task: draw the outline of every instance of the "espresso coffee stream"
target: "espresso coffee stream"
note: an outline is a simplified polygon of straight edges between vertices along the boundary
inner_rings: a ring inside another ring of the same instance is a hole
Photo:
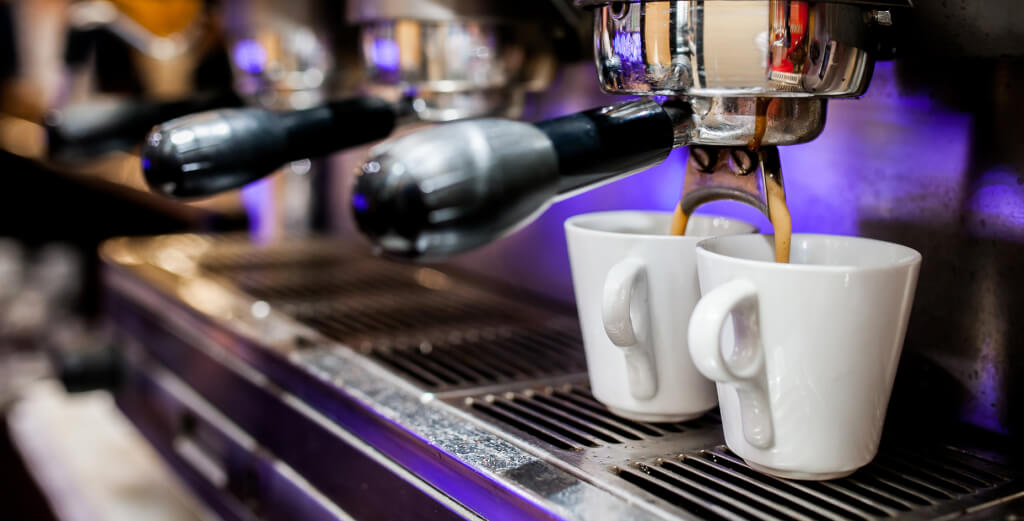
[[[775,182],[769,182],[765,188],[768,201],[769,217],[774,229],[774,235],[776,262],[789,264],[790,256],[792,225],[790,214],[787,207],[783,188]]]
[[[687,224],[690,216],[684,212],[682,208],[682,201],[676,205],[673,215],[670,230],[670,235],[685,235]]]
[[[792,226],[791,218],[788,209],[783,188],[779,184],[772,182],[767,182],[765,188],[769,212],[768,216],[774,228],[774,235],[776,262],[788,264],[790,257]],[[670,235],[685,235],[686,228],[689,220],[689,215],[684,212],[681,202],[676,205],[673,215],[670,230]]]

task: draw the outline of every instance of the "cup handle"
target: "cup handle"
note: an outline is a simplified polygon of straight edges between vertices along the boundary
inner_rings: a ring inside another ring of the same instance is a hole
[[[644,400],[654,397],[658,386],[654,352],[651,335],[647,273],[645,265],[640,259],[628,258],[617,264],[608,272],[603,289],[602,318],[605,331],[612,343],[622,348],[626,360],[628,386],[631,394],[635,399]]]
[[[757,288],[751,281],[739,279],[731,281],[712,290],[700,299],[691,317],[688,334],[690,353],[697,368],[706,377],[717,382],[734,386],[738,395],[744,436],[748,443],[762,449],[770,448],[774,441],[763,346],[760,333]],[[727,318],[732,315],[735,345],[728,357],[722,353],[721,334]]]

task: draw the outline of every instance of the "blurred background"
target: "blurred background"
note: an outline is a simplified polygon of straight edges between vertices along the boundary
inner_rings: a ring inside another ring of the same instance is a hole
[[[113,236],[183,232],[244,230],[249,221],[238,193],[193,204],[173,202],[150,193],[143,179],[135,149],[161,110],[174,103],[204,105],[206,99],[233,97],[231,73],[218,22],[203,0],[76,2],[60,0],[0,1],[0,172],[9,184],[0,192],[0,294],[0,403],[5,417],[0,443],[0,471],[8,504],[0,515],[4,519],[195,519],[199,514],[104,393],[89,393],[70,401],[58,381],[55,360],[67,354],[101,353],[110,340],[100,312],[98,244]]]

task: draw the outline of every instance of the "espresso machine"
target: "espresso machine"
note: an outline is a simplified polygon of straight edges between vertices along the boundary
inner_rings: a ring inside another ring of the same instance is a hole
[[[340,3],[309,0],[291,3],[240,1],[224,2],[223,16],[232,58],[236,89],[253,108],[204,112],[166,122],[152,131],[142,153],[145,178],[155,191],[176,198],[203,197],[247,185],[284,167],[284,175],[248,188],[255,207],[277,214],[279,218],[255,217],[256,223],[285,222],[282,232],[292,235],[314,228],[311,215],[327,212],[323,198],[331,190],[323,161],[311,171],[309,159],[379,140],[398,127],[484,116],[520,116],[525,93],[545,88],[556,60],[552,44],[539,37],[547,26],[574,23],[540,11],[535,19],[520,19],[494,2],[477,6],[447,2],[358,2]]]
[[[215,513],[224,519],[1012,519],[1024,512],[1015,415],[1013,306],[1019,281],[1012,260],[1024,233],[1015,215],[1024,163],[1015,145],[1022,132],[1012,88],[1024,75],[1012,56],[1024,55],[1024,38],[1010,1],[984,7],[923,2],[742,0],[541,3],[554,23],[529,38],[574,40],[572,28],[591,23],[596,71],[572,53],[561,54],[547,88],[522,96],[523,121],[490,117],[411,129],[362,153],[332,158],[335,181],[328,200],[353,211],[336,212],[325,236],[304,236],[268,244],[237,236],[176,235],[109,241],[103,248],[107,310],[118,333],[115,395],[121,408],[178,474]],[[783,187],[796,231],[858,234],[906,243],[924,254],[919,293],[881,450],[874,462],[848,478],[814,483],[772,478],[750,468],[724,446],[717,414],[680,423],[645,423],[618,417],[590,395],[561,229],[564,217],[585,211],[627,207],[703,209],[742,217],[764,227],[773,208],[766,192]],[[404,49],[429,49],[430,34],[488,39],[476,25],[495,19],[465,3],[425,1],[416,13],[444,13],[467,23],[412,29],[381,14],[402,2],[366,2],[365,11],[348,6],[349,19],[367,21],[361,36],[368,77],[391,78],[408,69]],[[515,106],[517,95],[491,105],[493,91],[462,97],[454,81],[418,91],[399,79],[372,92],[406,111],[444,116],[452,106]],[[607,92],[638,98],[613,100],[596,93],[598,84]],[[514,9],[501,19],[521,20],[526,9]],[[371,243],[349,236],[355,225]]]

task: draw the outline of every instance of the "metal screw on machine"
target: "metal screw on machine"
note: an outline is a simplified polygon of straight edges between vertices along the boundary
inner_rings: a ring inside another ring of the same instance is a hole
[[[743,176],[748,175],[757,169],[759,161],[757,153],[745,148],[732,148],[729,152],[730,167],[735,175]]]
[[[888,10],[873,10],[869,12],[870,21],[878,25],[888,27],[893,25],[892,13]]]
[[[705,173],[712,173],[717,162],[717,150],[713,153],[703,147],[695,146],[690,149],[690,158],[697,170],[697,171]]]

